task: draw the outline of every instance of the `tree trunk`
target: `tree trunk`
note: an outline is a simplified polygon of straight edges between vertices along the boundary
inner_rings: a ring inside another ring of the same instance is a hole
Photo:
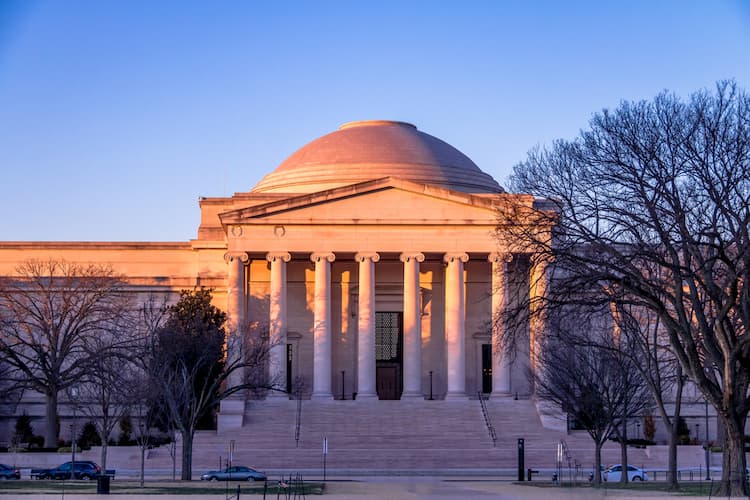
[[[678,433],[679,424],[681,417],[681,404],[685,381],[683,375],[682,366],[678,364],[676,374],[675,401],[673,414],[671,419],[667,417],[665,412],[663,420],[666,428],[669,434],[668,462],[667,481],[669,491],[678,491],[680,488],[677,473],[677,455]]]
[[[667,487],[669,491],[676,491],[680,489],[677,477],[677,426],[672,424],[669,429],[668,456]]]
[[[593,474],[593,479],[592,483],[595,488],[601,485],[601,453],[602,445],[599,441],[595,441],[595,464]]]
[[[717,496],[724,496],[739,497],[747,495],[746,480],[746,467],[744,435],[744,425],[746,417],[733,414],[727,416],[720,413],[718,415],[724,425],[726,439],[723,448],[722,475],[720,487]]]
[[[147,444],[142,443],[140,447],[140,486],[142,489],[144,485],[145,467],[145,452]]]
[[[193,433],[188,431],[188,432],[181,433],[182,439],[182,463],[181,480],[192,480],[192,455]]]
[[[621,456],[621,460],[622,472],[620,480],[621,483],[627,483],[629,478],[628,477],[628,459],[627,442],[628,438],[627,429],[627,419],[623,425],[623,431],[620,436]]]
[[[46,424],[44,444],[45,448],[56,448],[58,440],[58,394],[56,390],[52,390],[46,394]]]
[[[103,474],[106,468],[108,448],[108,442],[110,438],[113,423],[110,418],[108,401],[107,396],[103,394],[105,388],[102,386],[102,391],[99,396],[102,414],[100,418],[98,431],[102,442],[101,453],[100,457],[102,470]]]
[[[175,443],[176,436],[174,432],[172,432],[172,441],[170,445],[170,454],[172,461],[172,480],[175,481],[176,479],[176,441]]]
[[[102,470],[103,474],[105,470],[107,465],[108,439],[108,436],[104,436],[102,440],[101,453],[100,457]]]

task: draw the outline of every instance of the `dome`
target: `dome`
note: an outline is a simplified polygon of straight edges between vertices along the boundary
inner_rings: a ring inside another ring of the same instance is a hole
[[[310,193],[385,177],[392,177],[469,193],[498,193],[504,191],[493,178],[481,170],[465,155],[444,141],[420,131],[412,124],[397,121],[373,120],[352,122],[340,126],[338,130],[314,140],[295,152],[274,171],[267,175],[254,187],[253,192],[278,193]]]

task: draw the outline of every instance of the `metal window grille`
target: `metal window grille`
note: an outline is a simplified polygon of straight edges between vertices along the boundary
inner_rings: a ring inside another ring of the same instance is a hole
[[[399,359],[399,335],[401,326],[400,313],[396,312],[376,313],[376,360],[381,361],[390,361]]]

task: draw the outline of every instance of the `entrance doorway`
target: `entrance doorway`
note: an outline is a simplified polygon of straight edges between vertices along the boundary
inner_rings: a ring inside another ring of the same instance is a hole
[[[482,391],[484,394],[488,394],[492,392],[492,344],[481,344],[482,352]]]
[[[375,317],[376,353],[376,388],[379,399],[384,400],[399,400],[402,392],[402,351],[403,345],[402,312],[376,312]]]

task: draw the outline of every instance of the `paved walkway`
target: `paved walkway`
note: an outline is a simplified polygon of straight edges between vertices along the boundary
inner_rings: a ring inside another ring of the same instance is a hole
[[[320,499],[337,500],[464,500],[478,498],[505,500],[597,500],[605,498],[648,500],[661,500],[675,496],[667,493],[641,492],[622,492],[614,490],[569,489],[552,487],[523,486],[507,482],[487,480],[445,480],[441,478],[419,477],[372,478],[356,480],[328,481],[326,493]],[[206,495],[162,495],[153,497],[162,500],[225,500],[226,496],[222,493]],[[44,500],[61,499],[60,494],[38,494],[24,495],[0,493],[0,500],[8,500],[21,498],[25,500]],[[77,495],[66,493],[65,500],[101,500],[104,496],[90,495]],[[135,500],[149,496],[113,494],[113,500]],[[240,500],[251,499],[261,499],[262,495],[243,495]],[[691,500],[704,499],[708,496],[698,497],[679,496],[680,499]]]

